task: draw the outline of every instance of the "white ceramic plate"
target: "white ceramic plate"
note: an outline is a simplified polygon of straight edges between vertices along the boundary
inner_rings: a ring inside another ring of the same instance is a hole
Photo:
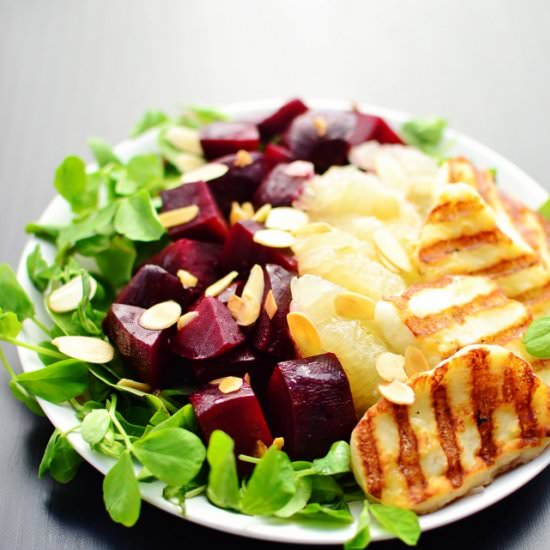
[[[342,543],[354,534],[355,526],[325,529],[297,525],[280,520],[251,517],[222,510],[210,505],[204,496],[188,500],[185,518],[193,522],[222,531],[248,537],[290,543],[325,545]],[[480,492],[463,498],[438,511],[421,517],[420,522],[423,531],[445,525],[475,513],[487,507],[512,493],[540,473],[550,462],[550,448],[538,458],[503,475]],[[547,192],[519,168],[487,147],[450,129],[446,135],[454,144],[452,153],[465,155],[480,166],[497,168],[499,185],[504,190],[526,202],[530,207],[537,208],[547,197]],[[283,103],[280,99],[223,106],[219,108],[235,117],[246,118],[275,109]],[[68,430],[78,422],[72,409],[68,406],[60,406],[40,400],[42,408],[53,424],[62,431]],[[123,142],[114,150],[123,161],[136,154],[156,150],[155,133],[151,132],[136,140]],[[112,460],[91,450],[77,432],[69,436],[74,447],[83,458],[104,474],[112,466]],[[24,249],[18,270],[18,278],[37,305],[38,315],[42,320],[46,319],[41,296],[32,285],[27,277],[24,260],[38,241],[31,239]],[[144,499],[155,506],[175,515],[181,515],[180,509],[162,498],[162,484],[141,484],[141,493]],[[61,198],[56,197],[41,216],[41,223],[60,223],[70,220],[70,210]],[[368,105],[359,105],[363,111],[382,116],[397,129],[410,116],[401,113]],[[41,367],[41,363],[33,352],[19,348],[19,354],[24,371],[30,371]],[[312,100],[307,103],[314,108],[347,109],[351,103],[339,101]],[[34,326],[26,325],[21,337],[28,342],[39,342],[41,335]],[[41,242],[44,255],[49,261],[54,255],[54,248]],[[373,528],[373,540],[381,540],[389,537]],[[356,515],[360,508],[359,504],[351,507]]]

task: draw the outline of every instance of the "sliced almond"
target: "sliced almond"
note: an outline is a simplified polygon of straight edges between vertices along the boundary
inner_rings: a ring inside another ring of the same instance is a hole
[[[231,271],[222,278],[213,283],[207,287],[204,293],[206,297],[216,297],[227,288],[228,288],[234,279],[238,277],[238,271]]]
[[[254,242],[272,248],[288,248],[294,243],[294,239],[293,235],[287,232],[276,229],[262,229],[255,232],[253,238]]]
[[[266,454],[268,449],[264,442],[260,440],[257,440],[253,454],[253,456],[258,457],[256,458],[261,458]]]
[[[253,208],[250,214],[247,209],[244,208],[244,205],[240,205],[237,201],[232,201],[231,208],[229,218],[230,225],[234,225],[236,223],[250,219],[251,219],[254,214]]]
[[[387,384],[383,384],[379,385],[379,390],[382,396],[392,403],[399,405],[412,405],[415,400],[415,394],[413,389],[408,385],[398,380],[394,380]]]
[[[317,134],[319,137],[323,137],[326,135],[327,131],[327,122],[325,118],[320,116],[316,116],[318,117],[314,117],[312,122]]]
[[[325,233],[332,231],[333,227],[329,224],[325,222],[312,222],[294,231],[294,235],[299,237]]]
[[[252,217],[252,220],[261,223],[265,222],[271,210],[272,209],[271,204],[267,203],[260,207]]]
[[[172,326],[177,323],[181,315],[182,311],[180,304],[172,300],[168,300],[154,305],[143,312],[139,320],[139,325],[144,328],[150,330],[163,330]]]
[[[151,393],[151,388],[148,384],[125,378],[121,378],[116,385],[133,389],[147,393]]]
[[[179,269],[177,272],[177,275],[184,289],[195,288],[198,283],[198,278],[189,272],[183,269]]]
[[[260,313],[264,288],[264,275],[261,266],[255,264],[252,268],[243,289],[241,297],[234,295],[230,296],[226,305],[234,318],[240,326],[251,326],[258,318]]]
[[[352,292],[345,292],[335,296],[334,301],[334,306],[336,314],[344,318],[362,320],[372,320],[374,316],[375,302],[369,298],[360,294]]]
[[[265,221],[265,226],[270,229],[277,229],[285,231],[294,232],[309,224],[309,218],[307,214],[301,210],[290,207],[279,207],[271,209]]]
[[[112,361],[114,354],[114,350],[113,346],[104,340],[95,337],[79,336],[60,336],[51,341],[57,347],[60,352],[69,357],[86,362],[97,364],[103,364]]]
[[[158,215],[160,223],[166,228],[169,228],[181,225],[189,222],[195,219],[199,214],[199,207],[196,205],[191,205],[163,212]]]
[[[407,374],[404,367],[405,363],[405,358],[401,355],[388,352],[380,353],[376,358],[375,363],[376,370],[380,377],[386,381],[390,382],[394,380],[405,382],[408,378]]]
[[[187,153],[181,153],[176,155],[175,155],[172,161],[177,168],[180,172],[185,173],[195,170],[205,165],[204,159],[193,154]]]
[[[219,384],[218,388],[222,393],[226,394],[231,393],[237,391],[242,387],[243,383],[243,379],[239,377],[229,376],[223,378]]]
[[[254,208],[251,202],[245,202],[241,204],[241,207],[246,214],[247,215],[251,218],[254,214]]]
[[[81,275],[72,279],[67,283],[58,288],[51,293],[48,298],[48,306],[50,310],[56,313],[63,313],[76,310],[81,302],[83,295],[83,283]],[[97,289],[97,282],[91,277],[89,277],[90,288],[89,297],[90,301],[94,297]]]
[[[297,349],[302,357],[307,357],[320,354],[322,350],[320,337],[315,327],[309,319],[302,312],[291,312],[287,314],[287,321],[290,334],[295,344]]]
[[[382,253],[378,252],[376,255],[377,259],[381,265],[387,269],[389,271],[393,273],[398,274],[402,273],[402,271],[386,259],[384,255]]]
[[[262,267],[256,263],[251,269],[247,280],[243,288],[242,297],[245,301],[249,301],[260,304],[264,293],[264,275]]]
[[[378,228],[373,234],[373,240],[378,251],[392,264],[402,271],[407,273],[412,271],[412,265],[406,252],[398,240],[393,235],[393,234],[384,228]]]
[[[273,439],[272,446],[274,446],[276,449],[281,450],[283,449],[285,441],[283,437],[277,437]]]
[[[407,374],[409,378],[417,374],[431,370],[431,368],[424,354],[421,350],[414,346],[408,346],[405,351],[405,363],[404,367]]]
[[[241,150],[237,151],[233,164],[237,167],[242,168],[247,166],[253,163],[253,158],[249,152],[241,149]]]
[[[267,294],[264,303],[264,308],[270,320],[273,318],[277,311],[278,307],[272,290],[270,289]]]
[[[197,311],[191,311],[189,312],[184,313],[186,314],[181,315],[177,321],[177,330],[181,330],[186,326],[192,321],[200,315]]]
[[[203,152],[201,145],[198,131],[185,127],[177,126],[173,126],[164,133],[164,138],[178,150],[200,156]]]
[[[227,173],[229,169],[225,164],[217,163],[209,163],[193,171],[185,173],[182,177],[181,182],[183,183],[187,183],[199,181],[208,181],[219,178]]]
[[[312,177],[314,174],[314,165],[308,161],[298,160],[290,163],[284,168],[284,172],[288,175],[292,177]]]

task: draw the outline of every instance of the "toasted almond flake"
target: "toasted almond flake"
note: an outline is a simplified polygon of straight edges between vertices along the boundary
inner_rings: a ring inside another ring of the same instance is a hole
[[[247,201],[241,204],[241,207],[246,214],[250,217],[252,217],[254,214],[254,208],[252,204],[252,203]]]
[[[172,326],[177,323],[181,315],[182,311],[180,304],[172,300],[169,300],[155,304],[143,312],[139,320],[139,325],[144,328],[150,330],[163,330]]]
[[[253,215],[253,210],[250,216],[241,205],[237,201],[232,201],[231,208],[229,217],[229,221],[231,226],[238,222],[243,221],[250,219]]]
[[[136,381],[132,379],[123,378],[118,381],[116,385],[133,389],[147,393],[151,393],[151,388],[148,384]]]
[[[408,377],[404,367],[405,361],[404,356],[388,352],[385,352],[380,354],[376,357],[375,364],[376,369],[380,377],[384,380],[390,382],[394,380],[398,380],[404,383],[408,378]]]
[[[169,228],[181,225],[189,222],[195,219],[199,213],[199,207],[196,205],[191,205],[163,212],[158,215],[160,223],[166,228]]]
[[[207,287],[204,293],[206,297],[216,297],[227,288],[228,288],[233,281],[238,275],[238,271],[231,271],[222,278],[213,283]]]
[[[294,243],[294,239],[293,235],[287,232],[276,229],[260,229],[254,233],[253,240],[257,243],[272,248],[288,248]]]
[[[222,393],[226,394],[231,393],[237,391],[242,387],[243,383],[243,379],[239,377],[229,376],[223,378],[219,384],[218,388]]]
[[[250,385],[251,382],[249,373],[245,373],[243,379],[246,384]]]
[[[289,163],[284,169],[286,174],[292,177],[312,177],[314,174],[314,165],[308,161],[299,160]]]
[[[389,231],[384,228],[378,228],[373,234],[373,239],[376,247],[381,254],[392,264],[402,271],[407,273],[412,271],[412,267],[408,255],[399,242]]]
[[[387,384],[379,384],[379,392],[389,401],[398,405],[412,405],[415,400],[415,394],[413,389],[402,381],[394,380]]]
[[[382,146],[376,141],[368,141],[352,147],[348,155],[350,163],[364,170],[373,171],[375,170],[375,158]]]
[[[198,283],[198,278],[188,271],[180,268],[177,272],[177,275],[184,289],[195,288]]]
[[[113,346],[104,340],[95,337],[79,336],[60,336],[51,341],[57,347],[60,352],[69,357],[86,362],[97,364],[102,364],[110,362],[114,356],[114,350]]]
[[[409,378],[417,374],[430,370],[431,368],[424,354],[421,350],[414,346],[408,346],[405,351],[405,363],[404,367],[407,374]]]
[[[374,316],[375,302],[369,298],[360,294],[352,292],[345,292],[335,296],[334,301],[334,305],[335,311],[339,316],[350,319],[367,320],[372,320]]]
[[[249,277],[243,288],[241,297],[234,295],[230,296],[228,301],[227,306],[232,315],[239,325],[244,326],[251,326],[258,318],[260,313],[264,288],[264,275],[261,266],[255,264],[250,271]]]
[[[200,315],[197,311],[190,311],[180,316],[177,322],[177,330],[181,330],[186,326],[192,321]]]
[[[185,173],[195,170],[205,165],[204,159],[189,153],[180,153],[175,156],[172,161],[177,168],[180,172]]]
[[[83,295],[83,283],[81,275],[72,279],[67,283],[58,288],[51,293],[48,298],[48,308],[55,313],[63,313],[76,310],[81,302]],[[97,282],[91,277],[89,277],[90,288],[89,299],[92,299],[95,295],[97,288]]]
[[[194,154],[199,156],[203,154],[198,131],[186,127],[174,126],[165,131],[164,138],[177,149],[181,151]]]
[[[326,222],[312,222],[294,231],[294,235],[299,237],[325,233],[332,231],[333,227]]]
[[[255,303],[261,304],[264,291],[264,275],[262,267],[256,263],[251,269],[247,280],[243,288],[241,296],[246,301],[251,301]]]
[[[306,213],[298,209],[290,207],[279,207],[271,209],[265,221],[266,227],[270,229],[277,229],[285,231],[294,232],[309,224],[309,218]]]
[[[260,207],[252,217],[252,220],[261,223],[265,222],[271,210],[272,209],[271,204],[267,203]]]
[[[249,152],[241,149],[241,150],[237,151],[233,164],[237,167],[242,168],[247,166],[253,163],[253,158]]]
[[[284,437],[277,437],[273,439],[273,443],[272,444],[276,449],[281,450],[283,449],[284,445],[285,442]]]
[[[326,135],[327,131],[327,123],[326,119],[320,116],[316,116],[318,117],[314,117],[312,123],[319,137],[323,137]]]
[[[320,337],[315,327],[306,315],[300,312],[291,312],[287,314],[287,321],[290,334],[298,350],[302,357],[307,357],[320,354],[322,350]]]
[[[266,445],[261,440],[257,440],[253,454],[253,456],[258,457],[256,458],[261,458],[266,454],[268,449]]]
[[[274,315],[277,313],[278,308],[272,289],[270,289],[267,294],[264,303],[264,308],[269,318],[269,319],[273,319]]]
[[[377,252],[376,257],[380,264],[388,270],[394,273],[398,274],[402,273],[400,269],[387,260],[383,254],[379,252]]]
[[[221,378],[214,379],[210,381],[209,380],[209,384],[214,385],[219,385],[225,377],[221,377]]]
[[[186,173],[182,176],[181,183],[187,183],[199,181],[204,181],[206,182],[220,177],[224,175],[228,172],[228,168],[225,164],[217,163],[209,163],[195,170]]]

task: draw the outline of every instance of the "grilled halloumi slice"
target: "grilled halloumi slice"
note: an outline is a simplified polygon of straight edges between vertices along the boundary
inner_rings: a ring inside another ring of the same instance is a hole
[[[506,348],[522,358],[529,363],[539,378],[545,382],[546,384],[550,386],[550,359],[543,359],[535,357],[528,353],[520,337],[509,342],[505,346]]]
[[[477,345],[465,348],[432,370],[416,376],[409,381],[415,393],[415,402],[409,406],[394,404],[383,398],[367,411],[354,430],[351,437],[352,467],[358,483],[369,496],[386,504],[411,509],[419,513],[433,511],[478,487],[488,484],[499,474],[540,454],[550,441],[550,388],[537,377],[528,363],[513,353],[499,346]]]
[[[504,344],[521,336],[531,321],[531,316],[524,305],[517,301],[507,298],[495,281],[487,277],[477,276],[447,276],[433,282],[413,285],[400,295],[385,298],[377,303],[375,310],[375,322],[390,347],[397,353],[404,353],[407,346],[413,345],[421,349],[432,367],[466,345],[480,343]]]

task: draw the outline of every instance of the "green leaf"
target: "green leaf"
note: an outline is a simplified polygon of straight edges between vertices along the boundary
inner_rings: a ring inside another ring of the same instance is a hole
[[[120,160],[118,158],[114,153],[111,146],[101,139],[99,138],[91,138],[88,140],[88,144],[95,159],[100,168],[110,163],[116,164],[120,164]]]
[[[550,198],[549,198],[540,206],[538,210],[539,214],[543,216],[546,220],[550,220]]]
[[[17,315],[12,312],[2,312],[0,309],[0,339],[6,339],[15,338],[20,332],[22,328],[22,323],[18,319]]]
[[[199,128],[202,126],[218,121],[224,121],[228,120],[228,116],[221,112],[212,108],[196,106],[192,106],[187,108],[180,118],[179,122],[185,126],[193,128]]]
[[[52,275],[52,271],[44,259],[42,255],[40,246],[37,244],[31,253],[27,256],[26,261],[27,275],[28,273],[29,278],[35,287],[43,293],[46,289]]]
[[[136,183],[138,189],[158,182],[158,180],[162,180],[163,174],[163,165],[159,156],[155,154],[146,154],[144,155],[139,155],[131,158],[127,165],[127,173],[130,180]]]
[[[45,416],[40,406],[34,397],[29,394],[22,386],[13,379],[10,379],[8,383],[10,391],[14,397],[25,405],[30,411],[39,416]]]
[[[418,148],[428,154],[439,154],[447,124],[445,120],[439,117],[427,117],[421,118],[413,119],[403,124],[401,131],[403,138],[407,144]]]
[[[50,438],[48,442],[41,460],[38,471],[38,477],[42,478],[49,469],[54,456],[56,443],[59,437],[61,432],[57,429],[55,429]]]
[[[152,128],[157,127],[170,120],[170,119],[164,112],[152,110],[147,112],[143,116],[137,123],[134,127],[131,133],[131,137],[135,137],[143,133]]]
[[[348,541],[344,545],[344,550],[361,550],[365,548],[369,545],[371,539],[369,526],[370,522],[369,507],[369,503],[365,500],[362,510],[358,518],[358,522],[356,534]]]
[[[22,321],[34,315],[34,307],[32,302],[25,291],[21,286],[18,281],[15,274],[12,269],[8,264],[5,263],[0,265],[0,308],[6,312],[11,312],[15,313],[20,321]]]
[[[95,259],[98,266],[103,275],[109,279],[113,286],[118,287],[128,282],[132,276],[132,272],[137,253],[133,242],[122,236],[115,236],[111,242],[109,248],[97,254]]]
[[[531,323],[523,337],[523,343],[528,353],[538,358],[550,358],[550,316],[546,316],[535,320]]]
[[[194,434],[181,428],[167,428],[167,429],[151,432],[133,444],[133,452],[146,468],[155,476],[169,485],[178,486],[186,484],[198,474],[204,461],[206,454],[205,448],[200,439]]]
[[[56,170],[54,184],[56,189],[59,193],[70,205],[74,212],[80,213],[96,206],[98,197],[97,188],[92,185],[86,173],[85,163],[79,158],[75,156],[68,156]]]
[[[217,506],[221,508],[228,509],[239,510],[240,495],[233,441],[228,435],[219,430],[215,430],[211,435],[206,456],[210,467],[207,492],[208,499]]]
[[[315,502],[324,503],[329,503],[342,500],[344,492],[341,486],[334,478],[327,476],[314,475],[307,478],[312,481],[312,491],[311,500]]]
[[[171,428],[182,428],[195,433],[196,431],[196,420],[192,406],[189,402],[172,415],[154,426],[151,430],[151,432]],[[159,413],[166,414],[164,411],[157,411],[155,415]]]
[[[28,234],[32,234],[39,238],[43,239],[49,242],[55,242],[58,237],[60,230],[61,226],[47,225],[34,223],[30,223],[25,226],[25,232]]]
[[[325,457],[313,461],[313,468],[319,475],[332,475],[350,472],[351,457],[350,448],[348,443],[344,441],[335,441],[332,445],[329,451]]]
[[[275,512],[275,516],[282,518],[288,518],[296,514],[306,506],[312,494],[312,483],[310,478],[304,477],[296,479],[296,491],[292,497],[284,507]]]
[[[242,497],[241,508],[244,514],[263,516],[271,515],[286,506],[296,491],[296,487],[292,465],[286,454],[271,446],[256,466],[247,485]]]
[[[66,437],[57,428],[52,434],[49,440],[42,458],[38,471],[38,475],[41,479],[48,471],[53,478],[60,483],[67,483],[73,479],[77,472],[82,459],[74,450]]]
[[[413,511],[391,506],[379,504],[372,504],[370,507],[371,513],[385,530],[394,535],[406,544],[410,546],[416,545],[421,534],[421,530],[417,516]]]
[[[132,461],[129,452],[125,451],[120,457],[116,463],[106,475],[103,482],[103,497],[106,508],[110,516],[115,522],[120,523],[127,527],[133,526],[137,521],[139,517],[141,504],[141,499],[138,483],[134,473]]]
[[[85,363],[79,361],[74,359],[68,359],[59,361],[48,366],[31,372],[22,373],[16,376],[14,380],[30,393],[54,403],[60,403],[77,396],[84,392],[88,385],[88,369]]]
[[[91,447],[103,440],[110,426],[110,417],[108,411],[105,409],[94,409],[86,415],[80,427],[80,431],[83,438]]]
[[[344,523],[348,524],[353,522],[353,517],[347,505],[343,502],[332,505],[323,505],[319,503],[313,502],[310,503],[296,514],[295,518],[308,521],[309,522],[317,522],[321,524],[334,523]]]
[[[141,191],[134,196],[122,199],[119,204],[115,218],[115,228],[117,232],[123,234],[131,240],[140,241],[153,241],[158,239],[164,234],[165,230],[161,224],[155,211],[152,206],[149,194],[145,191]]]

